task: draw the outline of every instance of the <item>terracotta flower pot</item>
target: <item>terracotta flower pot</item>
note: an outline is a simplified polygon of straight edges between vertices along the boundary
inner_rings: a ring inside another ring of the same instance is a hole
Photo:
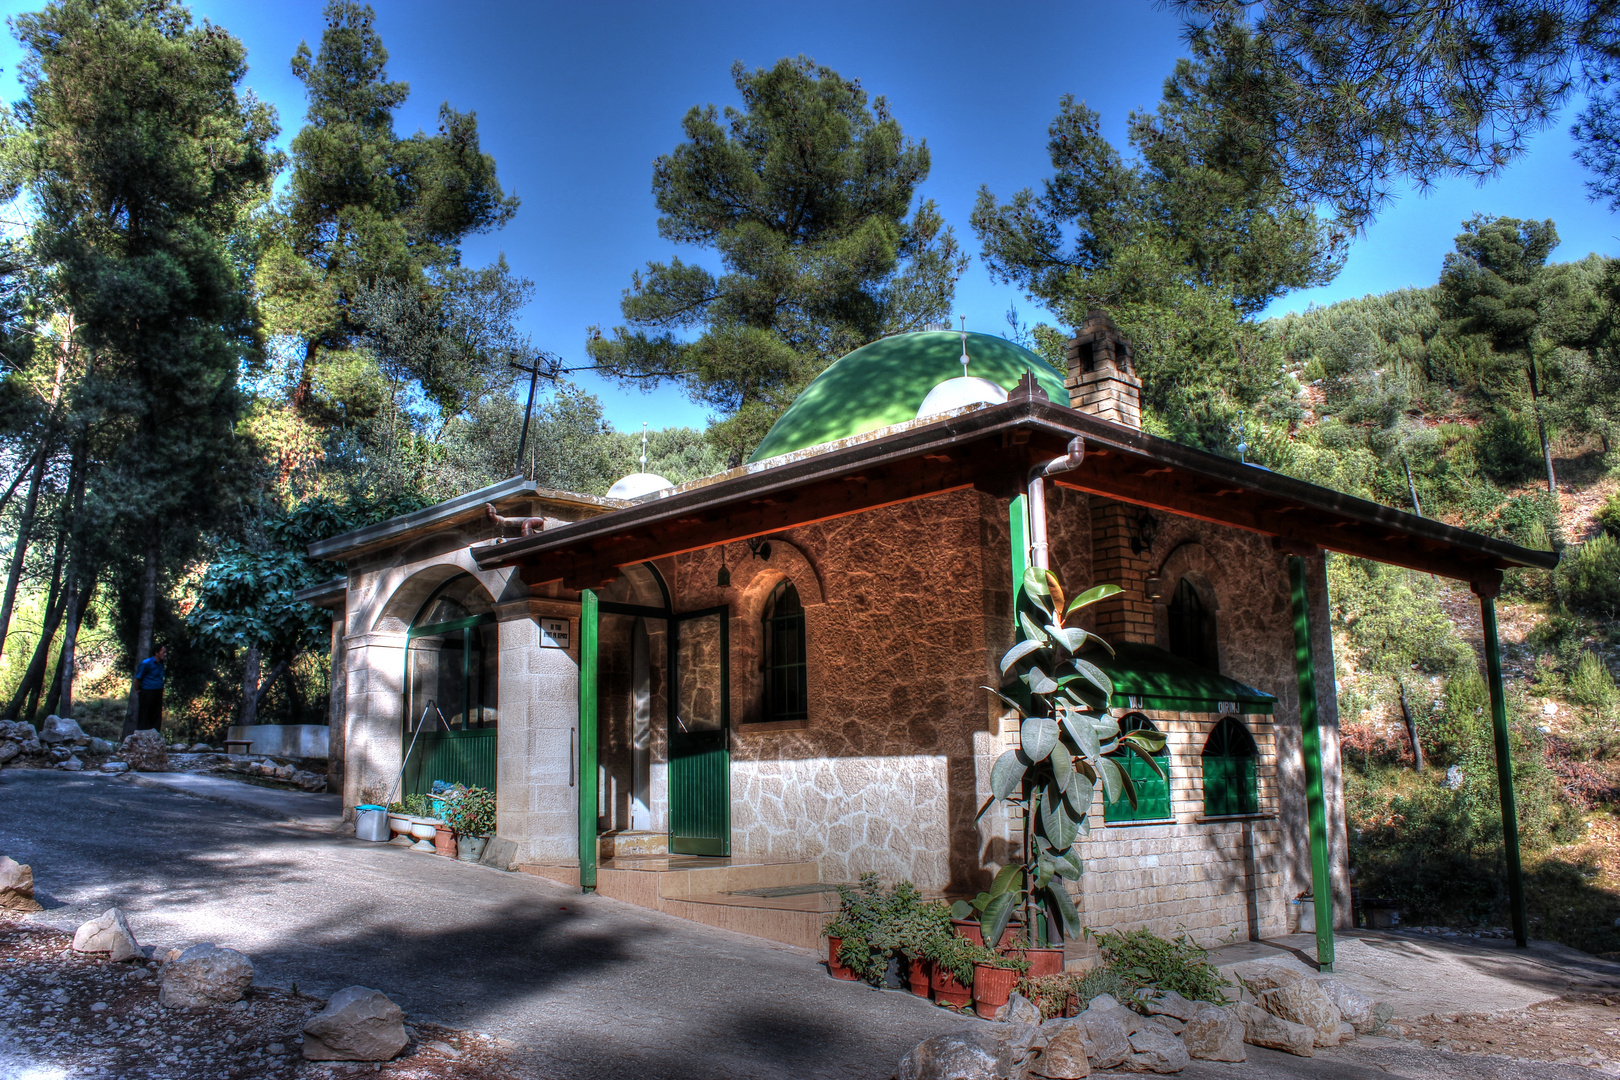
[[[449,826],[442,824],[436,824],[434,838],[435,854],[455,858],[457,853],[457,846],[454,832]]]
[[[935,963],[932,967],[929,982],[936,1002],[960,1008],[969,1004],[972,996],[970,990],[962,984],[948,971]]]
[[[982,1019],[994,1019],[996,1012],[1007,1003],[1019,976],[1017,971],[984,964],[975,964],[973,994],[975,1011]]]
[[[844,965],[840,962],[838,956],[842,942],[841,937],[829,937],[828,942],[828,970],[830,975],[837,979],[848,981],[858,981],[859,975],[855,970]]]
[[[1029,962],[1028,977],[1033,978],[1042,976],[1062,974],[1064,970],[1064,951],[1061,947],[1045,948],[1036,947],[1020,950],[1006,950],[1007,955],[1021,957]]]
[[[929,997],[930,973],[931,964],[924,959],[909,959],[908,973],[910,990],[916,996],[924,998]]]
[[[952,923],[957,935],[965,938],[980,946],[984,944],[982,927],[978,920],[952,918]],[[1015,921],[1009,923],[1001,938],[1000,946],[1004,948],[1016,940],[1021,931],[1021,923]]]

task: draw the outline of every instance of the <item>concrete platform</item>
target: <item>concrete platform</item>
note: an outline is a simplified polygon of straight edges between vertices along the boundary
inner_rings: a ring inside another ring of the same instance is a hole
[[[1333,976],[1394,1007],[1396,1020],[1521,1010],[1571,992],[1620,993],[1620,965],[1554,943],[1533,941],[1527,949],[1517,949],[1509,939],[1447,939],[1399,932],[1362,930],[1336,933]],[[1291,958],[1315,969],[1316,943],[1314,934],[1295,934],[1263,941],[1238,943],[1212,951],[1211,961],[1223,969],[1241,961],[1263,957]]]

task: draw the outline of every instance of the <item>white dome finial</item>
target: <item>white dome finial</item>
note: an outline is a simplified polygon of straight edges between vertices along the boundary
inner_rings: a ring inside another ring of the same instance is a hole
[[[963,368],[963,378],[967,378],[970,360],[968,355],[966,334],[965,327],[965,315],[959,316],[962,326],[961,333],[962,351],[960,362]]]
[[[647,458],[648,424],[644,420],[644,428],[641,443],[640,472],[646,473],[647,468]]]

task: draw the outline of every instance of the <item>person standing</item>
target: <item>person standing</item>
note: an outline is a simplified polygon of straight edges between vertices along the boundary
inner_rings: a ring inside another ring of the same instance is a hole
[[[160,729],[162,717],[162,701],[165,673],[166,646],[160,644],[154,653],[139,664],[135,674],[138,698],[137,730]]]

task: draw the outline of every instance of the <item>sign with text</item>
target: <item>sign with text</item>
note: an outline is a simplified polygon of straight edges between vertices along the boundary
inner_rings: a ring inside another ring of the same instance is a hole
[[[566,619],[553,619],[541,618],[540,623],[541,638],[540,643],[542,647],[565,649],[570,648],[570,621]]]

